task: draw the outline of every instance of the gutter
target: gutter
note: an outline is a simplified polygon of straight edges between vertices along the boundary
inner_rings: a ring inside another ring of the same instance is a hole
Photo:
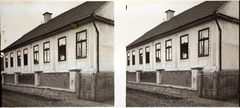
[[[97,58],[97,73],[99,73],[99,31],[94,20],[96,17],[95,13],[94,13],[91,15],[93,24],[96,31],[97,37],[97,46],[96,44],[97,48],[97,56],[96,54]]]
[[[221,45],[222,41],[222,30],[217,19],[218,14],[215,10],[214,15],[214,20],[215,20],[218,27],[219,33],[219,71],[222,71],[222,43]]]

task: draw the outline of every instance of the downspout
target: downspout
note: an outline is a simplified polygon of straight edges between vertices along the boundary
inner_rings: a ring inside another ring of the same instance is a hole
[[[97,62],[97,73],[99,73],[99,31],[94,20],[95,17],[96,19],[95,13],[94,13],[90,16],[92,16],[92,21],[96,31],[97,37],[97,46],[96,44],[97,48],[97,56],[96,54]]]
[[[218,27],[219,33],[219,71],[222,71],[222,30],[217,19],[217,14],[218,14],[216,10],[214,13],[214,18]]]

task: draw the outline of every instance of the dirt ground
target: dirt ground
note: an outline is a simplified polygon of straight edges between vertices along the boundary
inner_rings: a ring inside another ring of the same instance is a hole
[[[126,106],[129,107],[177,107],[175,106],[183,107],[200,106],[205,106],[204,104],[188,101],[181,98],[174,97],[170,97],[165,95],[151,93],[147,92],[137,91],[138,90],[127,89],[126,100]]]
[[[72,106],[79,106],[77,107],[84,106],[113,106],[114,102],[113,100],[104,102],[96,102],[81,100],[78,99],[66,100],[53,99],[40,96],[32,95],[21,93],[6,90],[2,90],[2,107],[47,107]]]

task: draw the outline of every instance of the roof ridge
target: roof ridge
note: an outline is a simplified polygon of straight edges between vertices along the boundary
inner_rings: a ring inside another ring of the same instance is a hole
[[[165,21],[159,24],[148,31],[144,33],[144,34],[128,45],[127,44],[127,48],[133,46],[137,44],[142,44],[146,41],[145,40],[151,39],[157,36],[161,35],[178,28],[182,26],[186,25],[195,21],[202,18],[207,16],[213,14],[213,11],[217,9],[221,6],[227,2],[228,1],[205,1],[203,2],[198,4],[180,13],[169,20],[167,21]],[[194,14],[194,12],[199,12],[198,14]],[[215,2],[216,3],[211,3],[211,2]],[[205,7],[206,6],[208,7]]]

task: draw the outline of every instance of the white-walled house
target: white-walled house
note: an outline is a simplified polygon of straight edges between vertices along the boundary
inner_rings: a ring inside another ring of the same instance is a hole
[[[167,10],[166,12],[167,20],[152,29],[134,41],[126,47],[127,64],[126,68],[129,80],[128,82],[138,82],[136,83],[128,83],[128,87],[133,88],[142,89],[146,91],[155,91],[156,88],[149,89],[145,89],[138,84],[141,83],[155,83],[153,85],[157,86],[162,85],[171,86],[175,88],[182,88],[192,90],[198,90],[198,75],[203,68],[204,73],[211,73],[216,72],[221,73],[221,71],[235,71],[239,72],[239,1],[206,1],[187,10],[174,17],[174,10]]]
[[[17,79],[15,77],[15,84],[21,85],[20,81],[25,85],[23,80],[21,80],[21,75],[28,74],[32,74],[34,78],[31,78],[36,81],[32,83],[35,86],[55,89],[60,88],[66,91],[75,93],[76,97],[78,93],[78,98],[94,100],[103,100],[106,98],[113,97],[113,84],[114,68],[113,64],[114,46],[114,2],[108,2],[100,1],[98,2],[86,2],[63,13],[54,18],[51,18],[52,13],[47,12],[43,14],[44,16],[44,23],[35,28],[27,33],[3,50],[5,56],[5,60],[4,64],[5,68],[2,73],[9,74],[20,74]],[[105,86],[106,94],[103,89],[101,96],[96,93],[91,93],[95,88],[91,88],[92,84],[91,78],[85,77],[86,76],[94,76],[99,77],[98,79],[94,87],[100,83]],[[84,89],[90,86],[90,89],[85,90],[91,91],[89,95]],[[5,78],[5,85],[7,82],[7,78]],[[82,88],[77,88],[80,84]],[[27,79],[27,77],[22,77],[23,79]],[[98,76],[106,76],[104,78]],[[91,96],[91,99],[87,96]]]

